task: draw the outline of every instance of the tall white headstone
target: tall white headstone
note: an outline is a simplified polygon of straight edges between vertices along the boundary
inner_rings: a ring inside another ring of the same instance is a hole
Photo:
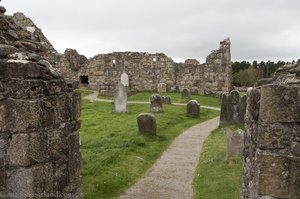
[[[129,80],[128,73],[127,75],[124,71],[121,76],[121,82],[125,87],[129,87]]]
[[[119,113],[126,112],[127,112],[127,91],[126,87],[122,84],[118,84],[116,88],[114,99],[114,102],[115,112]]]

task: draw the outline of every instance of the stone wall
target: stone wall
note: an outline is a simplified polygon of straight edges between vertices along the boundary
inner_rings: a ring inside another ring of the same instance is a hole
[[[221,40],[219,49],[213,51],[207,56],[206,63],[200,64],[196,59],[189,59],[182,63],[176,63],[169,57],[162,53],[158,53],[154,54],[138,52],[115,52],[107,54],[100,54],[88,59],[82,55],[78,54],[76,50],[72,49],[67,49],[64,54],[58,54],[37,26],[28,18],[22,13],[16,13],[12,18],[28,35],[35,44],[41,47],[39,48],[45,52],[43,54],[52,64],[60,66],[60,70],[67,81],[79,81],[81,86],[90,88],[95,90],[99,89],[101,95],[113,95],[115,87],[120,81],[121,73],[126,72],[129,76],[129,92],[144,91],[156,91],[158,83],[166,83],[168,91],[173,90],[178,90],[182,88],[188,88],[193,92],[197,92],[201,94],[214,94],[218,95],[224,92],[230,92],[232,88],[231,66],[230,39]]]
[[[116,52],[108,54],[100,54],[90,59],[80,66],[79,70],[72,70],[72,61],[61,58],[59,64],[66,78],[74,80],[81,81],[81,77],[88,77],[88,84],[81,85],[94,89],[99,89],[100,95],[112,95],[115,87],[120,81],[121,73],[126,72],[129,76],[129,92],[142,91],[156,91],[159,83],[166,83],[168,91],[184,88],[188,88],[193,92],[204,94],[215,94],[219,95],[223,92],[230,92],[232,83],[231,76],[230,41],[227,39],[221,42],[219,49],[212,52],[207,58],[206,64],[199,64],[198,60],[189,59],[182,63],[175,63],[172,59],[161,53],[154,54],[133,52]]]
[[[57,69],[41,56],[44,52],[41,44],[31,37],[31,33],[25,30],[13,21],[11,16],[6,16],[0,13],[0,42],[1,40],[0,49],[0,197],[7,198],[54,198],[53,194],[61,193],[68,194],[72,197],[76,196],[81,199],[82,185],[80,172],[81,164],[81,159],[79,139],[80,118],[80,95],[75,93],[69,88]],[[0,11],[6,10],[0,6]]]
[[[246,120],[246,131],[244,139],[244,169],[242,199],[264,199],[268,198],[277,199],[296,199],[300,198],[300,109],[300,65],[291,67],[286,66],[278,70],[273,83],[248,90],[247,108],[245,120]]]

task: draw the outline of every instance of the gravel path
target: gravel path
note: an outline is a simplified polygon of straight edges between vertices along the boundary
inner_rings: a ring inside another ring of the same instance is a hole
[[[155,163],[137,183],[127,190],[125,194],[118,199],[189,199],[193,197],[192,183],[199,158],[203,142],[213,129],[217,128],[219,123],[219,117],[215,118],[194,126],[190,128],[177,137],[170,146]]]
[[[93,93],[84,97],[84,99],[86,99],[92,102],[96,101],[105,102],[113,102],[113,100],[103,99],[98,98],[97,95],[98,97],[98,92],[93,92]],[[220,108],[208,106],[205,106],[201,105],[201,108],[203,108],[207,109],[220,111]],[[128,103],[137,104],[150,104],[149,102],[141,101],[128,101]],[[171,103],[174,105],[182,106],[186,106],[186,104],[182,103]]]

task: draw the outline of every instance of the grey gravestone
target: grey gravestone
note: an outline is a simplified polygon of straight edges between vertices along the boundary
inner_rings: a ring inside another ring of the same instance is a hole
[[[228,128],[226,128],[227,147],[226,160],[229,160],[235,157],[241,157],[243,152],[243,143],[244,131],[240,129],[236,130],[238,131],[233,132]]]
[[[162,96],[162,103],[165,104],[172,104],[172,101],[170,96]]]
[[[150,101],[150,111],[153,112],[163,112],[162,99],[162,97],[158,94],[153,94],[152,96],[151,94]]]
[[[199,117],[200,115],[200,104],[195,100],[190,100],[187,105],[187,115],[191,117]]]
[[[156,120],[154,115],[149,113],[142,113],[138,115],[137,120],[138,125],[139,133],[149,135],[156,135],[157,126],[156,124]]]
[[[127,91],[126,87],[122,84],[121,83],[117,85],[114,98],[114,102],[115,112],[120,113],[129,111],[127,109]]]
[[[129,79],[128,75],[124,72],[121,74],[121,82],[125,87],[129,87]]]
[[[224,126],[229,125],[243,123],[244,121],[244,117],[246,112],[247,98],[246,96],[240,97],[239,92],[235,90],[232,90],[229,95],[225,94],[225,93],[221,95],[221,105],[220,122],[220,126]]]
[[[157,89],[159,93],[166,92],[167,92],[167,85],[164,83],[159,83],[157,87]]]
[[[185,88],[183,90],[182,88],[181,94],[181,98],[184,99],[190,99],[191,97],[190,90]]]

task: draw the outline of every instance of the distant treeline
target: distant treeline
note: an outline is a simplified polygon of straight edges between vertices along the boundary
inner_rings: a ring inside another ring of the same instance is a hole
[[[233,84],[236,86],[253,86],[257,80],[261,79],[262,78],[268,78],[273,77],[274,74],[277,69],[282,66],[286,64],[288,62],[280,61],[276,62],[270,61],[265,62],[263,61],[259,62],[255,60],[251,63],[247,61],[235,62],[234,61],[232,65],[233,79]],[[297,60],[299,61],[293,61],[288,63],[300,63],[300,59]]]

